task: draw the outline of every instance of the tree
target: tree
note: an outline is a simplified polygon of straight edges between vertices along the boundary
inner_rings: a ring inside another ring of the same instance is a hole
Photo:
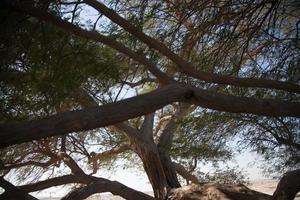
[[[1,110],[0,141],[3,175],[15,169],[28,174],[28,168],[44,172],[62,165],[70,169],[70,173],[18,187],[26,193],[64,184],[79,182],[82,186],[72,191],[62,199],[82,199],[94,193],[110,192],[128,199],[154,199],[149,196],[118,183],[94,176],[102,163],[111,161],[119,155],[138,156],[153,188],[155,199],[178,198],[176,189],[181,187],[177,173],[189,181],[199,184],[199,179],[191,173],[196,167],[197,160],[225,159],[230,157],[230,153],[224,146],[228,138],[238,134],[254,148],[268,157],[274,145],[284,146],[282,152],[294,161],[285,166],[299,166],[299,155],[295,151],[299,146],[298,118],[300,114],[299,92],[299,40],[296,2],[280,1],[230,1],[226,2],[212,1],[201,2],[193,1],[114,1],[105,4],[94,0],[64,1],[5,1],[1,1],[1,15],[4,31],[2,36],[1,83]],[[221,185],[213,186],[220,197],[237,198],[234,194],[268,199],[272,197],[258,193],[244,193]],[[174,163],[175,159],[190,164],[190,171],[182,163]],[[132,97],[124,99],[123,95],[128,90]],[[97,17],[89,18],[88,12],[96,13]],[[96,141],[97,149],[92,147]],[[196,187],[195,191],[204,189]]]

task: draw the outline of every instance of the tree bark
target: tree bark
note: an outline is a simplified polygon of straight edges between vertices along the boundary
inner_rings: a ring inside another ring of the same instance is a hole
[[[19,199],[28,200],[38,200],[38,199],[28,194],[24,191],[21,189],[20,189],[7,181],[2,177],[0,177],[0,186],[5,189],[5,191],[4,193],[0,195],[0,200],[21,200]]]
[[[142,200],[140,199],[147,200],[154,200],[154,198],[146,194],[132,189],[118,182],[114,181],[108,181],[108,180],[104,182],[103,181],[99,181],[91,182],[91,183],[87,185],[74,190],[69,193],[64,197],[63,196],[62,200],[82,200],[96,193],[110,192],[111,193],[115,195],[117,195],[129,200]]]
[[[29,184],[20,186],[17,187],[20,189],[28,193],[43,190],[52,187],[57,186],[64,185],[72,183],[79,183],[86,184],[90,183],[90,180],[88,180],[79,176],[73,175],[75,174],[69,174],[71,175],[66,175],[58,177],[48,179],[34,183]]]
[[[161,164],[159,161],[159,157],[156,146],[153,140],[153,126],[155,113],[151,113],[144,116],[144,120],[139,130],[130,126],[127,122],[119,123],[114,125],[114,128],[128,136],[132,144],[131,147],[139,156],[143,163],[144,169],[153,188],[154,194],[157,199],[163,199],[167,196],[166,190],[167,186],[164,173],[161,169]],[[85,91],[81,90],[77,92],[80,97],[77,101],[84,107],[88,107],[97,105],[93,99],[92,100],[88,94]],[[94,157],[97,158],[97,155]]]
[[[175,167],[177,173],[185,179],[190,181],[195,184],[199,184],[200,183],[197,177],[190,172],[185,169],[185,167],[178,163],[173,162],[173,164]]]
[[[252,190],[243,185],[221,185],[210,183],[206,183],[208,184],[201,184],[196,185],[194,184],[186,186],[172,190],[168,198],[168,200],[200,200],[198,199],[205,200],[215,200],[219,199],[226,200],[272,200],[272,196],[258,192]]]
[[[152,146],[148,145],[146,147],[143,145],[136,145],[136,151],[143,163],[144,168],[147,175],[152,186],[154,194],[156,199],[160,200],[164,200],[167,196],[168,186],[166,179],[166,178],[156,146],[153,146],[153,144],[150,145]]]
[[[72,191],[62,199],[82,199],[86,198],[91,195],[97,193],[109,192],[115,195],[121,196],[126,199],[132,199],[137,200],[141,199],[150,200],[154,200],[154,198],[148,195],[130,188],[116,181],[111,181],[106,179],[83,174],[78,175],[70,174],[71,175],[66,175],[59,177],[49,179],[35,183],[16,187],[18,190],[23,191],[28,193],[38,191],[52,187],[57,186],[64,185],[72,183],[81,183],[87,186],[83,186],[79,189]]]
[[[158,148],[159,154],[164,171],[165,172],[168,183],[171,187],[172,188],[176,188],[181,187],[180,183],[179,183],[174,165],[172,163],[169,153],[173,140],[174,133],[176,128],[176,126],[174,122],[174,116],[167,124],[164,128],[160,137],[159,136]]]
[[[105,105],[81,110],[61,113],[43,119],[14,123],[0,124],[0,148],[19,143],[26,142],[51,136],[61,135],[72,132],[88,130],[115,124],[122,121],[149,113],[161,108],[164,106],[174,102],[183,102],[192,103],[203,107],[221,111],[225,111],[235,113],[248,113],[271,116],[289,116],[300,117],[300,103],[283,101],[270,99],[264,99],[260,100],[252,98],[242,97],[237,97],[215,93],[190,86],[185,86],[173,84],[158,89],[152,92]]]
[[[273,199],[276,200],[293,200],[298,192],[300,191],[300,169],[297,170],[291,171],[290,171],[285,174],[284,175],[279,182],[275,191],[273,195]]]
[[[161,134],[159,138],[158,147],[159,153],[161,160],[167,179],[168,183],[172,188],[176,188],[181,187],[181,186],[178,180],[175,167],[173,164],[169,153],[171,149],[173,141],[174,135],[178,126],[177,120],[181,120],[187,113],[191,105],[183,103],[180,103],[173,117],[168,121]]]

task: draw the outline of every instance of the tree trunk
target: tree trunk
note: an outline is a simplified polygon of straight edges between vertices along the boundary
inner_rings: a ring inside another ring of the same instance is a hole
[[[135,146],[135,150],[141,159],[143,163],[144,169],[147,175],[152,186],[155,198],[159,200],[163,200],[166,199],[167,195],[168,184],[167,183],[165,174],[162,165],[157,148],[154,142],[150,143],[144,144],[136,144]]]
[[[292,171],[286,173],[279,182],[275,191],[273,195],[273,199],[276,200],[293,200],[298,192],[300,191],[300,169]]]
[[[157,146],[158,148],[159,154],[167,180],[168,183],[171,188],[176,188],[181,187],[181,186],[178,180],[175,167],[172,162],[169,152],[171,150],[174,134],[179,124],[175,121],[180,119],[186,115],[190,107],[190,105],[189,104],[181,103],[176,111],[174,116],[172,118],[166,125],[163,130],[159,138],[159,141]]]
[[[159,153],[160,158],[163,168],[169,187],[173,188],[177,188],[181,187],[181,186],[178,180],[175,167],[173,164],[169,154],[163,151],[162,150],[161,152],[159,148]]]

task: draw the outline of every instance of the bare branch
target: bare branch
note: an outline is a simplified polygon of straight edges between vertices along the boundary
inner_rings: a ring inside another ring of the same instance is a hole
[[[178,163],[173,162],[173,164],[175,167],[177,173],[185,179],[190,181],[195,184],[199,184],[200,183],[197,177],[191,173],[187,170],[186,170],[184,166]]]
[[[14,123],[0,124],[0,134],[1,138],[0,145],[1,148],[11,145],[43,138],[53,136],[61,135],[72,132],[88,130],[115,124],[126,120],[132,118],[153,112],[158,109],[173,102],[186,102],[207,108],[235,113],[249,113],[270,116],[289,116],[300,117],[300,103],[283,101],[270,99],[258,99],[243,97],[237,97],[215,93],[193,87],[178,85],[174,84],[160,88],[152,92],[101,106],[89,108],[77,111],[73,111],[61,113],[42,119]]]
[[[140,199],[147,200],[154,200],[154,198],[144,193],[137,191],[126,186],[116,181],[112,181],[106,180],[105,181],[101,180],[102,181],[96,181],[89,184],[80,188],[76,189],[72,191],[64,197],[63,196],[62,200],[81,200],[86,198],[96,193],[98,193],[111,192],[112,194],[120,196],[126,199],[135,200],[142,200]]]
[[[75,175],[67,175],[59,177],[49,179],[35,183],[17,187],[21,190],[27,192],[32,192],[41,190],[55,186],[58,186],[73,183],[78,183],[87,184],[87,186],[81,188],[71,192],[66,197],[62,198],[66,200],[69,199],[82,199],[96,193],[110,192],[115,195],[118,195],[126,199],[145,199],[154,200],[154,198],[148,195],[130,188],[116,181],[112,181],[102,178],[86,175]]]
[[[0,175],[0,186],[5,189],[5,191],[4,193],[0,195],[0,199],[19,200],[17,199],[32,200],[38,200],[38,199],[28,194],[21,189],[20,189],[7,181],[2,177]]]

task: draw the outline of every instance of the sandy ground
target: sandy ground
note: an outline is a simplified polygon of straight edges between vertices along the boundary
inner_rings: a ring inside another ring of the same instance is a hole
[[[278,181],[276,180],[253,180],[255,181],[251,181],[249,185],[247,185],[250,189],[264,193],[271,195],[272,195],[276,188]]]
[[[256,180],[254,181],[253,181],[247,186],[251,189],[268,194],[272,195],[276,188],[278,182],[275,180]],[[88,198],[87,200],[123,200],[123,198],[106,194],[101,194],[103,195],[95,195]],[[300,194],[299,192],[295,200],[300,200]],[[59,200],[55,198],[56,199],[51,198],[53,199],[42,199],[45,200]]]

